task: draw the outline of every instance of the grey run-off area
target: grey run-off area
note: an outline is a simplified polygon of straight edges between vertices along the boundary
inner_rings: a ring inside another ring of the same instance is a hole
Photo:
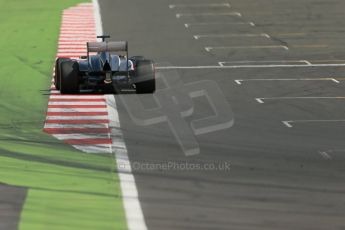
[[[0,229],[7,230],[17,230],[19,226],[19,223],[22,210],[26,198],[27,192],[27,188],[12,186],[0,183]]]
[[[185,84],[206,80],[216,82],[234,114],[234,124],[229,128],[195,136],[200,148],[200,154],[186,157],[166,122],[143,126],[134,123],[121,100],[115,95],[121,124],[131,164],[146,166],[133,168],[144,215],[148,229],[156,230],[197,229],[222,229],[271,230],[310,229],[317,230],[345,228],[345,172],[344,168],[345,100],[339,99],[319,100],[315,99],[301,100],[300,97],[344,97],[345,49],[344,43],[345,23],[343,16],[345,0],[262,0],[258,1],[250,0],[215,1],[211,0],[190,1],[176,0],[134,0],[124,1],[100,0],[104,33],[110,34],[114,40],[128,40],[131,55],[144,55],[156,61],[160,67],[157,71],[164,74],[168,67],[182,67],[174,69]],[[193,98],[193,114],[183,118],[188,124],[195,120],[212,115],[212,108],[205,98]],[[201,165],[220,164],[230,162],[230,170],[184,170],[180,168],[158,169],[147,165],[179,165],[188,163]],[[156,106],[150,95],[143,95],[140,100],[148,109]],[[286,100],[266,100],[259,104],[254,98],[283,98],[297,98]],[[290,129],[281,121],[309,121],[315,122],[292,122]],[[275,80],[255,81],[250,79],[279,79]],[[331,119],[335,122],[316,122]],[[275,65],[273,68],[261,65]],[[241,66],[236,69],[228,66]],[[241,80],[241,85],[234,81]],[[202,66],[213,68],[196,68]]]

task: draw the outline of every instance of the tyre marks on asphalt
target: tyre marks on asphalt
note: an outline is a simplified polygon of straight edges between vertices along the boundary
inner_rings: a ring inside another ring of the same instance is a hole
[[[62,95],[57,91],[53,85],[51,89],[51,94],[49,99],[44,130],[47,133],[52,135],[56,138],[82,151],[90,153],[112,153],[112,143],[111,130],[109,127],[109,117],[106,97],[103,95],[83,94],[71,95]],[[78,5],[67,9],[63,12],[58,47],[57,57],[76,58],[86,55],[86,42],[91,41],[96,41],[96,26],[94,16],[94,9],[92,3]]]

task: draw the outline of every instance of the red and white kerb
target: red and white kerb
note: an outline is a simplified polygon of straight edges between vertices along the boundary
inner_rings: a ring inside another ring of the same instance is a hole
[[[49,99],[46,119],[44,127],[44,131],[52,135],[56,138],[66,143],[71,145],[80,150],[91,153],[112,153],[112,147],[111,129],[109,127],[109,120],[107,102],[105,95],[62,95],[55,88],[54,83],[51,87],[51,94]],[[62,21],[58,45],[57,57],[77,58],[86,55],[86,42],[92,42],[96,41],[96,26],[94,16],[94,9],[92,4],[87,3],[74,6],[63,11]]]

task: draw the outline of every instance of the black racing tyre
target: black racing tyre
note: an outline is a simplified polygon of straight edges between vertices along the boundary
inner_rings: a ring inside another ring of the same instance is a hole
[[[135,79],[136,93],[139,94],[151,94],[155,92],[156,87],[155,74],[154,63],[150,60],[138,60],[136,64],[135,73]]]
[[[62,62],[61,65],[60,90],[61,94],[67,94],[78,93],[79,91],[79,66],[77,61],[69,60]]]
[[[60,85],[61,69],[61,64],[62,62],[70,60],[71,59],[65,58],[60,58],[56,59],[55,67],[54,82],[55,88],[58,90],[60,90]]]

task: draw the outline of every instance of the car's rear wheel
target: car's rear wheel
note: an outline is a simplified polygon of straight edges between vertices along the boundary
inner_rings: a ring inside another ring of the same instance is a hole
[[[63,94],[79,93],[79,66],[77,61],[69,60],[68,60],[61,63],[60,92]]]
[[[155,75],[154,63],[150,60],[140,60],[136,61],[135,75],[135,79],[136,93],[141,94],[147,94],[154,93],[156,88]]]
[[[133,56],[129,58],[131,60],[137,62],[135,61],[140,61],[145,60],[144,56]]]
[[[60,86],[61,70],[61,64],[62,62],[70,60],[71,59],[65,58],[60,58],[56,59],[55,67],[54,82],[55,88],[58,90],[60,90]]]

